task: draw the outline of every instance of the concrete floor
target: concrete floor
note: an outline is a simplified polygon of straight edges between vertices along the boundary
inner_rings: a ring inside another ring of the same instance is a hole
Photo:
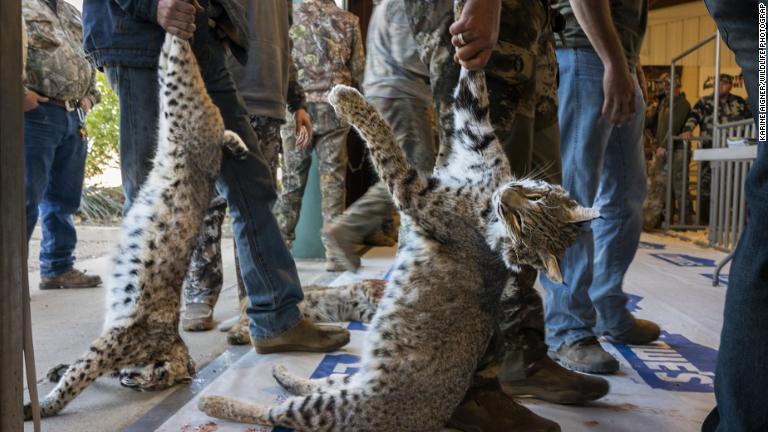
[[[644,234],[640,250],[625,280],[625,291],[630,294],[630,309],[640,317],[657,320],[667,332],[651,351],[605,342],[604,346],[622,361],[622,372],[609,378],[613,392],[602,400],[584,407],[559,406],[532,400],[524,401],[527,406],[538,413],[559,422],[565,431],[696,431],[714,401],[711,383],[719,337],[724,286],[712,287],[710,277],[714,265],[724,254],[670,237]],[[102,378],[92,385],[58,416],[43,420],[43,430],[60,432],[143,431],[260,431],[269,429],[222,423],[210,430],[209,423],[194,407],[196,395],[211,391],[251,399],[273,391],[275,383],[252,381],[254,377],[268,377],[268,368],[257,363],[263,360],[246,347],[229,349],[223,333],[214,330],[202,333],[182,333],[200,370],[193,384],[158,392],[141,393],[122,388],[113,378]],[[34,337],[38,377],[43,377],[51,366],[76,359],[100,333],[104,312],[104,289],[39,291],[37,271],[31,271],[30,278]],[[105,276],[110,269],[108,251],[117,238],[118,228],[83,228],[79,229],[81,256],[102,255],[78,261],[77,267]],[[386,261],[372,267],[370,259],[358,275],[323,272],[323,262],[297,261],[302,283],[344,283],[357,278],[382,277],[394,251],[375,249],[365,256]],[[221,322],[237,314],[232,243],[224,240],[224,288],[214,317]],[[309,372],[324,356],[298,356]],[[697,374],[667,373],[668,362],[675,363],[676,370],[696,370]],[[41,381],[39,387],[42,397],[53,386]],[[293,361],[297,356],[292,356],[279,361]],[[29,422],[24,431],[33,430]],[[33,239],[31,251],[37,247]],[[359,349],[351,343],[350,350]]]
[[[51,367],[61,363],[69,363],[78,358],[101,332],[104,316],[105,288],[39,291],[38,261],[40,234],[38,227],[30,243],[30,269],[29,278],[34,342],[39,391],[41,399],[54,386],[43,379]],[[59,415],[43,420],[43,430],[59,432],[101,432],[122,430],[174,392],[177,387],[160,392],[138,392],[123,388],[113,378],[101,378],[94,383]],[[77,228],[79,238],[76,267],[106,278],[110,269],[110,255],[119,238],[119,227],[96,227],[82,226]],[[228,349],[226,334],[215,329],[207,332],[181,332],[197,365],[200,370]],[[219,322],[235,317],[238,311],[232,238],[223,240],[224,286],[213,317]],[[323,283],[333,276],[323,270],[324,262],[303,260],[298,262],[299,274],[303,283]],[[30,421],[25,426],[25,431],[32,431],[32,425]]]

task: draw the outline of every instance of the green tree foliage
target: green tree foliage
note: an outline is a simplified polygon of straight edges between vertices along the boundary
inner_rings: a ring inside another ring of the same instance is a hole
[[[89,148],[86,166],[86,178],[103,173],[104,168],[116,163],[118,156],[119,120],[119,110],[118,97],[109,86],[105,74],[98,72],[97,77],[97,88],[101,94],[103,100],[89,112],[86,121],[86,125],[89,137],[88,142]]]

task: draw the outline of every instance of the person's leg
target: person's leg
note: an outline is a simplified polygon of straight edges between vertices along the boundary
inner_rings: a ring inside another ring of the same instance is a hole
[[[227,205],[226,200],[217,194],[211,201],[204,217],[202,231],[198,237],[196,246],[192,253],[188,270],[182,285],[185,307],[182,317],[182,328],[187,331],[205,331],[213,328],[213,311],[223,286],[223,266],[221,250],[222,225],[225,217]]]
[[[295,230],[300,214],[301,206],[311,164],[311,155],[312,145],[303,150],[296,148],[296,139],[293,125],[289,123],[283,127],[281,131],[283,150],[282,179],[281,177],[282,190],[273,210],[283,237],[290,250],[295,238]]]
[[[261,154],[242,99],[238,93],[226,65],[223,48],[217,40],[206,39],[204,33],[196,42],[196,51],[209,95],[220,110],[226,126],[242,138],[250,152],[245,159],[237,159],[225,154],[217,187],[228,203],[245,288],[249,298],[248,314],[251,319],[251,336],[258,352],[263,353],[291,350],[325,351],[337,349],[350,341],[348,331],[336,328],[320,328],[302,319],[297,305],[303,298],[295,263],[283,240],[271,210],[276,196],[269,167]]]
[[[603,96],[602,86],[603,66],[596,53],[589,49],[558,49],[557,56],[560,66],[561,83],[579,82],[579,85],[561,85],[558,92],[559,104],[558,112],[562,137],[561,147],[563,171],[563,186],[580,205],[590,208],[594,203],[600,181],[604,155],[611,129],[611,123],[601,116]],[[560,263],[565,282],[556,284],[542,275],[541,281],[546,290],[546,306],[547,344],[555,356],[567,367],[601,372],[614,371],[618,368],[618,363],[591,341],[594,337],[595,313],[589,293],[593,277],[594,242],[591,230],[587,230],[566,252]],[[564,352],[589,353],[595,355],[580,356],[579,365],[557,355],[558,350],[565,347]],[[588,343],[575,344],[584,341]]]
[[[110,86],[118,96],[120,113],[120,161],[122,184],[125,197],[124,214],[128,210],[151,169],[151,164],[157,144],[157,135],[159,110],[158,97],[157,69],[151,68],[138,68],[122,66],[107,66],[105,70]]]
[[[56,151],[66,131],[64,110],[50,104],[43,103],[37,108],[24,114],[25,178],[25,199],[27,238],[29,242],[39,215],[39,206],[49,182],[49,175]]]
[[[635,321],[625,306],[628,299],[622,288],[624,276],[635,255],[639,242],[642,225],[642,206],[647,194],[642,134],[644,123],[644,103],[639,85],[636,82],[635,117],[627,123],[613,128],[605,152],[599,190],[594,205],[600,212],[601,217],[591,222],[594,239],[594,266],[592,283],[589,293],[597,313],[596,334],[606,333],[621,338],[635,327]],[[638,340],[633,343],[648,343],[648,340]]]
[[[69,286],[95,286],[101,283],[101,279],[91,278],[83,278],[78,274],[73,274],[65,280],[57,281],[53,279],[72,271],[75,259],[74,254],[77,238],[72,216],[79,208],[85,172],[85,164],[87,152],[87,144],[85,138],[81,133],[81,127],[77,112],[68,112],[62,117],[66,130],[57,148],[49,174],[48,186],[40,206],[40,215],[43,238],[40,255],[41,265],[41,286],[50,281]]]
[[[262,152],[272,173],[273,183],[277,190],[277,170],[279,163],[279,156],[281,149],[281,144],[280,131],[281,121],[273,118],[260,115],[249,115],[250,124],[257,136]]]
[[[765,324],[765,314],[768,309],[768,285],[765,280],[768,273],[768,232],[760,221],[768,220],[768,151],[764,140],[758,143],[758,156],[746,180],[746,192],[749,220],[740,239],[731,265],[729,285],[726,294],[724,317],[715,382],[715,391],[720,417],[718,432],[765,430],[768,426],[768,400],[765,396],[765,390],[768,386],[768,328]],[[756,36],[758,21],[758,3],[741,2],[737,5],[730,1],[716,0],[705,0],[706,4],[726,42],[735,54],[737,63],[741,66],[756,123],[759,116],[757,64],[758,40]]]
[[[347,152],[347,136],[349,132],[349,126],[342,125],[322,135],[317,137],[317,143],[315,147],[318,156],[321,193],[323,225],[324,231],[331,226],[333,220],[337,218],[345,210],[346,186],[346,168],[348,159]],[[343,258],[335,254],[336,249],[328,242],[327,237],[322,237],[326,253],[327,270],[340,271],[345,268],[342,262]],[[327,109],[332,109],[329,105]]]

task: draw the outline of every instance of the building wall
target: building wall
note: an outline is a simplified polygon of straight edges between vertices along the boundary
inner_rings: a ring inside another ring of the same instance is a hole
[[[650,11],[647,30],[640,56],[641,64],[649,66],[669,66],[671,59],[716,32],[716,27],[703,2],[690,2],[684,4]],[[705,82],[713,82],[715,66],[715,43],[711,42],[705,46],[685,57],[679,62],[683,67],[681,83],[688,98],[692,104],[701,97],[711,93],[711,88],[703,89]],[[742,74],[733,54],[723,42],[721,48],[721,71],[738,77]],[[733,93],[746,97],[743,82],[738,78],[734,84]]]

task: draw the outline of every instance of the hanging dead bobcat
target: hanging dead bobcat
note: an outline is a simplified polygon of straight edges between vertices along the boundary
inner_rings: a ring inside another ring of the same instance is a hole
[[[159,86],[160,114],[157,150],[151,172],[124,220],[120,242],[114,258],[114,269],[107,287],[107,312],[103,332],[83,356],[66,369],[55,388],[40,402],[42,416],[54,415],[98,377],[123,369],[119,374],[137,383],[148,383],[144,389],[163,388],[178,382],[190,381],[194,365],[185,344],[179,335],[180,289],[189,265],[189,259],[214,190],[214,184],[220,170],[223,146],[231,151],[235,157],[245,157],[247,147],[236,134],[225,129],[223,119],[207,93],[196,59],[188,42],[167,33],[159,62]],[[25,405],[25,417],[31,418],[30,406]]]
[[[378,173],[386,183],[402,216],[411,220],[413,227],[404,237],[389,282],[365,338],[361,370],[353,376],[309,380],[289,375],[283,367],[273,369],[274,378],[295,396],[274,407],[256,405],[219,396],[202,397],[197,406],[210,416],[249,423],[282,426],[304,431],[436,431],[444,425],[462,399],[491,336],[498,303],[510,270],[518,271],[520,264],[533,265],[554,280],[561,280],[558,259],[581,231],[581,223],[597,217],[597,211],[580,207],[559,187],[537,180],[509,178],[510,168],[489,121],[484,73],[462,70],[454,96],[455,125],[450,159],[427,179],[410,166],[381,115],[354,89],[337,85],[329,97],[337,112],[360,132],[367,142]]]

